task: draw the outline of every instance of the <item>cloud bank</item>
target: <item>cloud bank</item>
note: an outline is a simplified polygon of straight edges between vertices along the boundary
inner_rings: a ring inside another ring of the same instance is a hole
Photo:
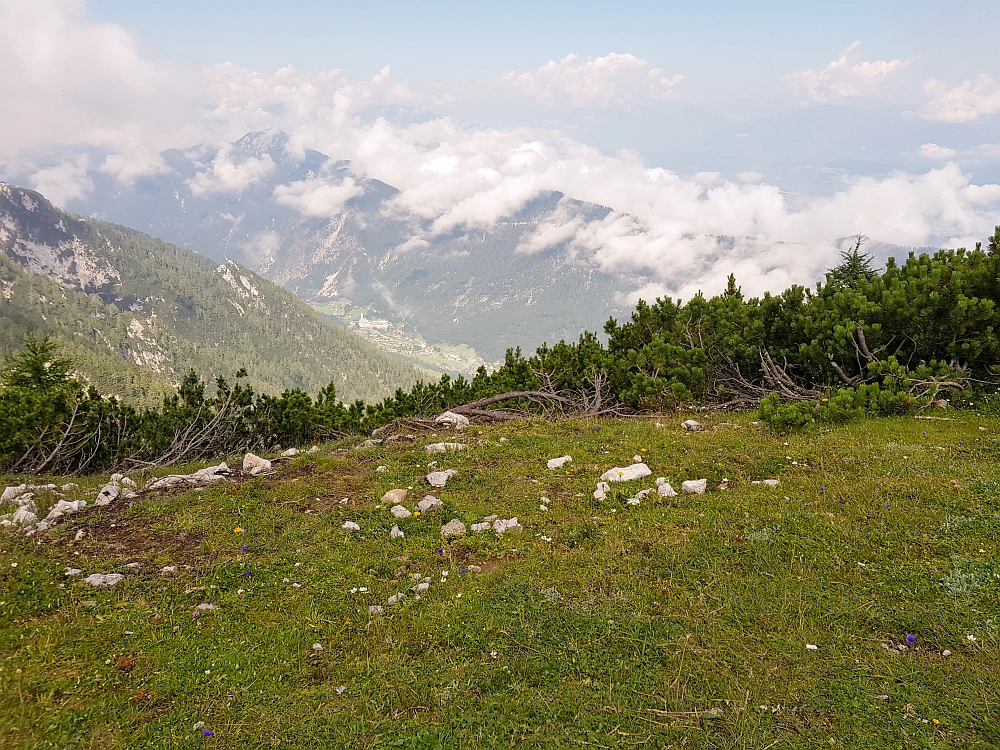
[[[982,74],[974,81],[967,81],[956,87],[949,89],[945,82],[934,79],[927,80],[924,85],[924,91],[931,99],[920,111],[920,115],[926,120],[951,123],[966,123],[1000,113],[1000,85],[989,76]]]
[[[409,125],[379,114],[379,108],[426,104],[385,66],[368,80],[350,81],[338,70],[309,75],[288,67],[267,75],[229,63],[199,69],[174,67],[143,59],[121,27],[82,21],[82,4],[68,0],[0,1],[0,12],[9,22],[0,27],[1,101],[8,114],[0,154],[6,175],[20,176],[61,204],[87,194],[95,168],[128,185],[169,168],[158,152],[168,147],[202,146],[184,153],[197,172],[187,183],[195,194],[240,193],[275,175],[275,160],[266,148],[236,154],[231,144],[247,132],[281,130],[288,134],[285,155],[303,158],[308,148],[351,163],[352,176],[321,174],[274,187],[273,200],[312,218],[335,217],[361,189],[357,178],[376,178],[401,190],[385,209],[414,226],[413,238],[398,250],[426,249],[437,235],[479,231],[507,220],[535,197],[552,192],[613,209],[600,220],[567,199],[532,228],[517,251],[525,254],[563,246],[579,263],[639,281],[633,297],[720,291],[732,271],[749,294],[815,282],[837,260],[837,239],[861,231],[879,240],[907,246],[969,244],[991,232],[1000,206],[1000,185],[978,185],[952,161],[924,173],[845,179],[835,195],[789,204],[781,190],[750,170],[731,181],[717,171],[687,176],[646,165],[640,155],[625,150],[611,156],[555,130],[535,127],[484,127],[430,114]],[[598,109],[673,96],[680,81],[628,53],[584,60],[571,55],[529,73],[511,74],[504,83],[539,102]],[[788,84],[816,102],[870,95],[907,65],[909,61],[850,62],[855,45],[823,70],[794,74]],[[938,112],[936,101],[948,98],[952,118],[962,101],[966,119],[987,115],[994,105],[991,79],[936,93],[926,112]],[[919,152],[926,158],[947,161],[948,149],[928,143]]]

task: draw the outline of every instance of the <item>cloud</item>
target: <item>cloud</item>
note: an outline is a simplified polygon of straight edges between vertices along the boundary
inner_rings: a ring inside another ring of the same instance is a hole
[[[0,106],[5,114],[0,149],[0,160],[8,160],[42,152],[52,153],[69,146],[101,146],[131,154],[134,164],[156,165],[147,157],[166,147],[189,126],[189,109],[197,105],[197,93],[188,87],[191,70],[143,59],[131,37],[118,25],[83,20],[84,3],[79,0],[0,0]],[[137,167],[110,166],[124,174],[135,174]]]
[[[660,68],[650,67],[648,62],[628,53],[621,54],[612,52],[602,57],[581,59],[572,53],[558,61],[552,60],[535,71],[508,73],[502,80],[514,89],[546,106],[566,105],[576,108],[618,106],[672,98],[683,79],[683,75],[666,76]]]
[[[298,181],[276,187],[274,193],[276,203],[292,207],[305,216],[316,218],[331,218],[341,213],[347,201],[362,194],[364,189],[350,176],[336,182],[317,177],[303,181]]]
[[[860,45],[860,41],[856,41],[843,51],[838,59],[831,62],[822,71],[810,70],[789,74],[783,77],[786,86],[792,93],[805,96],[813,102],[822,103],[834,100],[879,96],[884,83],[900,73],[917,58],[901,59],[852,62],[851,58]]]
[[[49,201],[58,206],[65,206],[71,200],[83,198],[93,189],[94,184],[89,175],[89,158],[85,155],[80,155],[71,159],[65,160],[55,166],[41,169],[30,175],[28,182],[33,188],[44,195]]]
[[[275,163],[269,154],[265,154],[260,157],[237,159],[232,158],[232,147],[228,146],[219,150],[208,168],[186,181],[193,194],[197,196],[215,193],[242,193],[275,170]]]
[[[919,153],[922,157],[933,160],[947,160],[956,156],[957,152],[953,149],[940,146],[934,143],[925,143],[919,148]]]
[[[971,122],[980,118],[1000,113],[1000,85],[989,76],[982,74],[974,81],[966,81],[956,87],[949,89],[943,81],[932,79],[925,80],[924,91],[931,99],[918,113],[924,119],[938,122],[961,123]]]

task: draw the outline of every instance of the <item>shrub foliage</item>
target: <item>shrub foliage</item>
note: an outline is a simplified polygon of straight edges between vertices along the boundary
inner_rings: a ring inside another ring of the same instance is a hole
[[[588,331],[575,342],[541,346],[531,358],[511,349],[497,372],[419,384],[379,403],[341,403],[332,382],[314,397],[299,389],[287,390],[278,397],[255,393],[240,370],[231,382],[219,377],[211,389],[193,370],[158,408],[139,409],[88,388],[73,377],[73,362],[61,357],[50,339],[28,337],[0,380],[0,466],[4,471],[67,474],[147,463],[168,464],[255,449],[308,444],[337,435],[365,433],[398,419],[435,415],[447,409],[503,393],[540,390],[621,410],[658,411],[692,403],[759,407],[761,418],[778,429],[796,428],[813,422],[836,423],[864,414],[898,414],[946,403],[945,396],[993,380],[1000,350],[1000,226],[986,246],[909,256],[901,265],[892,259],[880,273],[860,251],[862,237],[815,289],[794,286],[777,295],[746,299],[732,276],[724,293],[708,299],[700,293],[686,303],[669,299],[638,303],[628,322],[607,321],[607,344]],[[530,409],[532,404],[520,399],[504,405]]]

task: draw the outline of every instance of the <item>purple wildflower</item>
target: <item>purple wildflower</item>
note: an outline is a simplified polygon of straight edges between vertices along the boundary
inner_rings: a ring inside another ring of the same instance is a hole
[[[243,575],[246,577],[250,577],[252,576],[252,572],[251,570],[247,570]]]
[[[964,441],[960,440],[958,442],[959,445],[964,445]]]
[[[246,545],[242,545],[240,548],[241,551],[247,551],[248,547]]]
[[[891,503],[887,501],[884,505],[885,508],[890,508],[891,504]]]
[[[459,572],[463,574],[467,572],[466,568],[461,568]]]
[[[820,488],[820,492],[825,492],[826,488],[825,486],[821,486]]]
[[[207,729],[203,729],[201,734],[205,737],[214,737],[215,735],[214,731]]]
[[[907,643],[913,645],[911,644],[915,643],[916,639],[915,635],[911,634],[907,634],[906,639]]]
[[[436,554],[441,555],[443,554],[443,549],[439,548],[438,550],[437,548]]]

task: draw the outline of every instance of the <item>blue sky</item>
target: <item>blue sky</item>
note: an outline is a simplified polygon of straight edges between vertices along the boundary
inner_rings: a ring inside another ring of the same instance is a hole
[[[415,226],[414,247],[440,233],[479,230],[512,215],[539,194],[554,191],[615,209],[601,222],[586,222],[565,205],[542,224],[525,253],[558,242],[584,261],[611,273],[654,270],[659,281],[645,296],[719,289],[734,268],[750,293],[813,281],[836,259],[840,240],[862,229],[875,240],[902,246],[972,245],[1000,222],[1000,6],[997,0],[878,2],[644,2],[364,3],[75,0],[0,0],[0,104],[6,116],[0,147],[0,179],[37,188],[59,205],[83,211],[100,177],[127,191],[149,178],[172,173],[163,151],[182,148],[196,175],[182,179],[199,194],[238,194],[252,185],[267,184],[275,200],[313,217],[336,217],[361,183],[325,173],[301,183],[270,186],[275,166],[269,157],[235,157],[230,145],[248,132],[284,131],[292,157],[313,149],[350,163],[355,176],[379,179],[401,190],[390,208]],[[736,238],[720,257],[718,237]]]
[[[965,77],[1000,66],[996,33],[1000,26],[1000,3],[990,0],[944,2],[940,0],[783,2],[690,1],[686,2],[395,2],[211,1],[135,2],[131,0],[92,0],[87,16],[119,23],[134,34],[151,56],[207,63],[233,61],[258,70],[272,70],[290,64],[309,72],[340,67],[353,76],[368,76],[388,63],[402,76],[421,82],[468,82],[532,68],[572,52],[587,58],[614,52],[630,52],[670,71],[678,71],[713,95],[752,85],[766,91],[785,73],[824,65],[854,40],[862,40],[866,54],[879,59],[922,57],[937,77]]]

